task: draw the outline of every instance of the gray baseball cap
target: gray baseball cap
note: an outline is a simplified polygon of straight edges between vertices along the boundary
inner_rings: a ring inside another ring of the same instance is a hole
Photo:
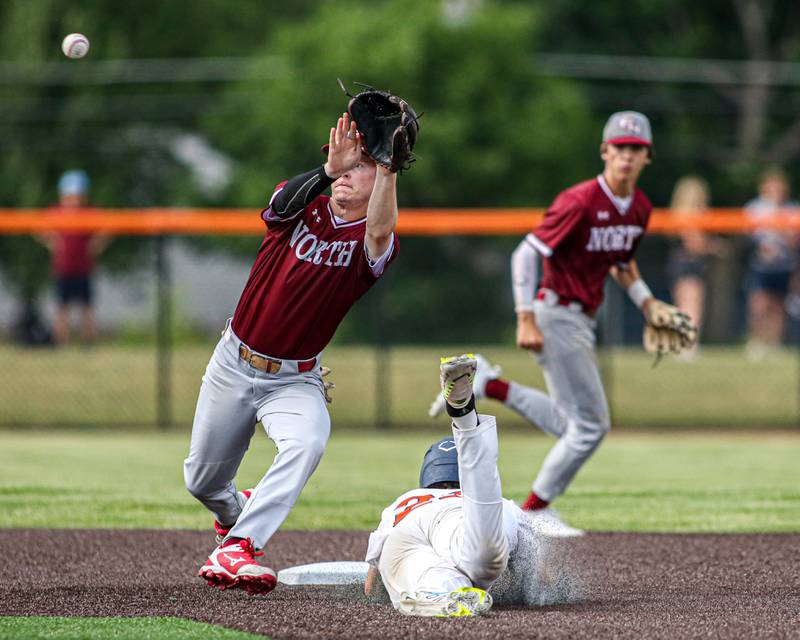
[[[611,115],[604,128],[602,142],[616,144],[639,144],[653,147],[650,122],[644,114],[634,111],[621,111]]]

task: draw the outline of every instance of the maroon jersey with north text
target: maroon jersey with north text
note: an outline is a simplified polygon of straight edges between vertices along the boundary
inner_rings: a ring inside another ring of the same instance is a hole
[[[611,266],[627,264],[632,258],[648,224],[652,206],[643,192],[636,187],[627,210],[620,211],[599,177],[582,182],[560,193],[546,213],[540,225],[527,239],[543,257],[543,274],[539,287],[553,290],[563,298],[580,302],[586,310],[594,311],[602,304],[604,282]]]
[[[261,213],[268,228],[233,317],[232,326],[237,336],[255,351],[279,358],[302,360],[314,357],[325,348],[349,309],[377,280],[368,262],[364,242],[366,218],[350,222],[337,221],[329,205],[330,196],[320,195],[296,215],[288,219],[281,219],[273,215],[269,207]],[[397,256],[399,247],[396,233],[389,262]]]

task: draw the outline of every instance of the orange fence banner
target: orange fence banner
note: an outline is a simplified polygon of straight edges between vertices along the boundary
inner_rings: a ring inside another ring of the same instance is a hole
[[[0,209],[0,235],[42,234],[58,231],[89,232],[118,235],[261,235],[265,228],[258,209],[191,209],[173,208],[107,209],[93,208],[74,213],[52,209]],[[535,229],[544,214],[544,209],[521,208],[517,209],[401,209],[398,221],[398,234],[405,236],[497,235],[523,235]],[[769,229],[786,232],[800,232],[800,210],[786,210],[772,216],[754,219],[740,209],[712,209],[699,215],[673,214],[669,209],[655,209],[648,228],[649,233],[673,235],[692,230],[724,234],[746,234],[758,229]]]

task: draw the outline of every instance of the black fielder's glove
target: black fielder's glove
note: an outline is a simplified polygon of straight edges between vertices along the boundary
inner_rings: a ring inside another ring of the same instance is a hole
[[[379,164],[389,168],[393,172],[403,172],[414,160],[413,151],[419,130],[418,116],[412,107],[405,100],[386,91],[378,90],[364,84],[365,90],[352,97],[339,78],[340,88],[351,98],[348,105],[348,111],[356,123],[358,130],[362,137],[365,151]]]

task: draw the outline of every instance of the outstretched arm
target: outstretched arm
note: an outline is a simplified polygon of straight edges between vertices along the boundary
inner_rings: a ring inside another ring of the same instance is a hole
[[[368,256],[372,260],[376,260],[386,253],[391,243],[397,221],[398,211],[396,192],[396,182],[397,174],[392,172],[388,168],[378,165],[373,190],[368,204],[365,240]]]

